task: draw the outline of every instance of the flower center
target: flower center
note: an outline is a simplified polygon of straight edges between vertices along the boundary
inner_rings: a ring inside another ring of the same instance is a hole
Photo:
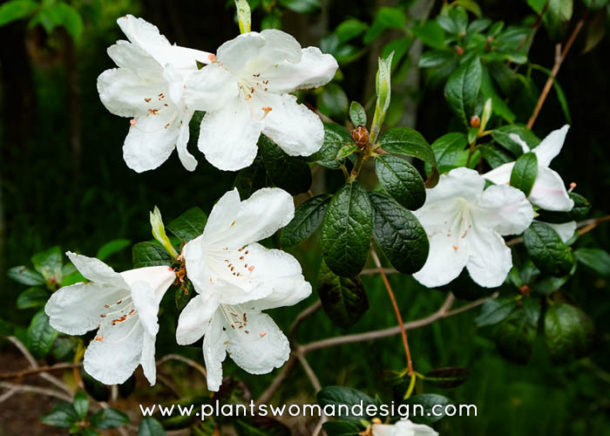
[[[238,330],[243,330],[245,334],[250,334],[249,330],[247,329],[248,321],[247,313],[244,307],[238,304],[239,305],[220,305],[220,310],[231,329]]]
[[[124,324],[134,317],[137,313],[131,297],[130,295],[129,295],[111,304],[105,304],[103,309],[107,309],[99,315],[103,320],[104,327],[115,327]],[[100,334],[95,337],[95,340],[109,344],[116,344],[122,342],[132,334],[139,323],[136,321],[125,336],[115,341],[105,341],[103,335]]]

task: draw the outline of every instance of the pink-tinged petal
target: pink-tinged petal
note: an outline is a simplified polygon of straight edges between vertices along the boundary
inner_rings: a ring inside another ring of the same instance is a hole
[[[502,235],[506,235],[519,234],[529,227],[534,217],[534,212],[532,206],[526,198],[522,191],[507,185],[494,185],[486,189],[483,193],[478,203],[479,210],[477,213],[477,224],[483,225],[488,228],[492,229]]]
[[[574,204],[573,200],[569,196],[563,181],[557,172],[547,167],[539,167],[538,175],[529,197],[530,201],[537,206],[545,210],[552,211],[569,211],[573,208]]]
[[[536,155],[540,166],[548,167],[553,159],[559,154],[563,146],[567,133],[569,129],[569,125],[565,125],[560,129],[555,130],[545,137],[540,144],[533,149],[533,151]]]
[[[514,162],[501,165],[490,171],[482,175],[484,179],[486,179],[497,185],[509,185],[510,181],[511,174],[514,167]]]

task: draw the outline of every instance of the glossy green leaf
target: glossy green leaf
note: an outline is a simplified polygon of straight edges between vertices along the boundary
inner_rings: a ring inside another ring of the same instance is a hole
[[[574,257],[571,249],[561,239],[555,230],[546,224],[540,222],[534,221],[524,234],[524,242],[529,255],[536,266],[542,271],[554,276],[562,276],[569,273],[574,263]]]
[[[361,126],[366,126],[367,122],[367,117],[366,112],[363,106],[359,103],[355,101],[352,101],[349,108],[349,115],[352,122],[356,127]]]
[[[572,192],[568,194],[574,203],[573,209],[568,212],[556,212],[540,210],[538,220],[551,223],[564,223],[570,221],[577,221],[583,219],[589,212],[591,208],[591,204],[586,198],[579,194]]]
[[[30,269],[25,266],[18,266],[8,269],[8,277],[17,282],[29,286],[36,286],[45,284],[45,280],[43,276],[38,272]]]
[[[510,185],[522,191],[527,198],[530,194],[538,175],[538,163],[536,154],[531,151],[520,156],[516,161],[511,173],[510,180]]]
[[[317,101],[319,110],[326,115],[332,118],[344,119],[345,115],[347,114],[349,101],[345,92],[337,83],[331,83],[326,85],[318,95],[318,99]]]
[[[524,307],[520,307],[515,310],[498,325],[495,330],[494,335],[497,345],[501,353],[508,358],[519,363],[526,363],[529,359],[532,353],[537,331],[539,315],[539,307],[534,310],[528,310]]]
[[[431,424],[440,420],[445,417],[444,410],[447,405],[451,404],[451,400],[443,395],[428,393],[413,396],[403,402],[413,407],[415,405],[421,405],[424,410],[423,414],[419,414],[411,418],[413,422],[424,424]]]
[[[431,147],[434,152],[439,172],[444,173],[460,166],[465,166],[467,161],[468,151],[466,150],[467,144],[466,136],[463,133],[453,132],[442,136],[432,143]]]
[[[187,242],[201,235],[205,227],[207,220],[207,215],[198,207],[193,207],[185,212],[175,219],[170,222],[166,227],[170,232],[182,240]]]
[[[279,0],[279,3],[283,6],[295,12],[304,14],[308,14],[313,13],[319,10],[321,6],[320,0]]]
[[[272,141],[262,134],[259,140],[259,146],[267,174],[274,185],[283,189],[294,195],[309,190],[312,181],[310,167],[305,161],[300,158],[288,155],[278,146]]]
[[[164,265],[171,265],[172,259],[170,255],[160,244],[155,241],[146,241],[135,244],[132,249],[132,260],[134,268]]]
[[[423,227],[414,215],[391,198],[379,193],[370,193],[370,199],[374,209],[374,222],[373,233],[374,237],[393,266],[403,274],[412,274],[420,270],[427,260],[429,249],[428,237]]]
[[[328,436],[360,436],[364,428],[355,422],[349,421],[328,421],[323,424],[323,428]]]
[[[323,407],[329,405],[335,406],[336,410],[343,412],[344,407],[340,409],[336,406],[343,405],[348,405],[350,414],[343,414],[336,416],[342,418],[355,420],[366,419],[366,405],[372,405],[379,406],[380,402],[378,398],[373,398],[360,391],[349,387],[339,386],[329,386],[325,387],[317,393],[317,401],[319,405]],[[351,406],[357,406],[363,405],[363,416],[351,415]]]
[[[517,304],[514,298],[507,298],[501,297],[488,300],[483,305],[480,313],[475,320],[476,325],[479,327],[487,326],[496,324],[504,320],[508,316],[517,308]]]
[[[514,134],[521,138],[531,149],[540,143],[540,139],[535,136],[526,126],[516,124],[512,125],[508,125],[492,130],[492,136],[495,141],[511,152],[516,156],[520,156],[524,152],[522,148],[511,136]]]
[[[294,218],[282,229],[280,244],[284,247],[288,247],[296,245],[308,238],[312,235],[322,222],[331,197],[326,194],[311,198],[298,206],[295,210]]]
[[[128,423],[129,423],[129,417],[122,412],[115,409],[107,408],[108,409],[103,409],[93,415],[90,420],[91,424],[94,428],[103,429],[110,429],[120,427]]]
[[[385,29],[405,29],[407,24],[406,16],[404,11],[398,8],[388,7],[380,7],[374,20],[364,37],[364,43],[368,44],[377,38]]]
[[[51,294],[45,289],[41,287],[31,287],[20,293],[17,299],[16,303],[17,309],[25,309],[41,307],[45,305],[47,301]]]
[[[144,417],[140,423],[138,430],[138,436],[165,436],[166,434],[164,429],[160,422],[155,419],[151,417]]]
[[[350,278],[341,277],[334,274],[323,261],[319,273],[317,283],[318,293],[323,306],[324,310],[333,323],[343,328],[347,329],[356,323],[367,310],[369,306],[368,299],[361,281],[358,277]]]
[[[42,416],[41,420],[44,424],[55,427],[64,428],[69,428],[80,419],[72,404],[62,402],[55,405],[50,413]]]
[[[45,279],[47,283],[62,283],[62,266],[63,254],[61,248],[57,246],[55,246],[43,252],[39,252],[32,256],[32,263],[34,267]]]
[[[359,183],[355,182],[345,185],[337,191],[331,200],[322,223],[322,248],[324,259],[331,270],[340,276],[349,277],[354,277],[362,270],[367,258],[373,226],[373,209],[366,191]]]
[[[325,123],[324,126],[325,132],[323,145],[320,150],[312,155],[310,159],[327,168],[332,169],[338,169],[342,163],[335,158],[342,147],[349,144],[355,144],[349,132],[343,127],[337,124]]]
[[[58,331],[53,328],[49,323],[49,318],[43,310],[40,310],[33,318],[27,330],[27,346],[34,356],[41,358],[48,354],[54,342],[58,335]]]
[[[591,351],[594,344],[595,336],[595,329],[592,321],[582,310],[574,306],[567,304],[557,304],[549,307],[545,313],[544,322],[544,331],[547,348],[552,361],[560,363],[567,362],[586,356]]]
[[[77,392],[74,397],[73,404],[74,409],[80,418],[83,419],[85,418],[88,412],[89,408],[89,399],[86,393],[82,392]]]
[[[599,275],[603,277],[610,277],[610,254],[605,250],[597,248],[580,248],[574,252],[577,260],[581,263],[594,271]]]
[[[425,139],[420,133],[413,129],[405,127],[395,127],[384,133],[379,139],[379,143],[384,150],[391,154],[396,154],[414,157],[419,159],[432,166],[436,166],[436,162],[433,150]]]
[[[3,26],[17,20],[28,17],[31,14],[40,6],[38,2],[31,0],[13,0],[3,3],[0,7],[0,26]]]
[[[470,126],[469,125],[470,116],[475,115],[475,109],[481,85],[482,77],[482,68],[479,59],[475,58],[474,60],[463,64],[451,74],[445,87],[445,96],[451,108],[466,127]]]
[[[406,208],[411,210],[415,210],[421,207],[425,203],[426,194],[424,182],[419,173],[414,166],[404,159],[396,156],[388,155],[380,155],[375,160],[375,165],[376,173],[381,184],[386,191],[399,203]]]

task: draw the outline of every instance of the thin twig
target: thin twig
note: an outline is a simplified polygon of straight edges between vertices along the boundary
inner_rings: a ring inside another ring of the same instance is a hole
[[[82,366],[80,363],[59,363],[52,366],[41,366],[36,368],[32,368],[20,371],[4,373],[0,373],[0,379],[8,379],[21,378],[32,375],[38,375],[43,372],[51,372],[64,370],[68,369],[79,368]]]
[[[309,364],[303,353],[300,349],[296,349],[295,353],[305,372],[311,382],[312,386],[314,387],[315,393],[319,392],[322,388],[318,378]]]
[[[599,224],[610,221],[610,215],[606,215],[606,216],[584,220],[577,223],[578,235],[581,236],[591,231],[596,228]],[[524,242],[524,237],[518,237],[510,240],[505,243],[509,246],[517,245]]]
[[[164,356],[164,357],[157,361],[156,366],[159,366],[168,361],[171,360],[179,361],[186,364],[191,367],[195,369],[202,374],[204,378],[207,378],[207,373],[205,368],[194,360],[187,358],[181,355],[175,354],[169,354]]]
[[[379,274],[381,270],[378,268],[372,268],[368,269],[365,269],[360,272],[359,275],[370,275]],[[383,272],[386,274],[396,274],[400,272],[392,268],[382,268]]]
[[[45,388],[37,386],[25,385],[16,384],[7,382],[0,382],[0,388],[4,388],[13,391],[21,393],[33,393],[56,398],[60,399],[64,401],[70,402],[72,401],[72,397],[54,389]]]
[[[407,362],[407,373],[411,376],[414,372],[412,358],[408,342],[406,331],[402,317],[396,300],[393,291],[374,248],[371,247],[371,255],[375,264],[378,269],[388,293],[399,324],[399,328],[401,335]]]
[[[256,402],[257,405],[268,403],[275,393],[279,387],[285,380],[295,365],[298,359],[295,353],[292,353],[289,359],[282,368],[278,374]]]
[[[318,299],[317,301],[310,306],[306,308],[301,312],[297,316],[291,325],[289,329],[289,337],[294,338],[296,334],[296,331],[298,327],[303,321],[317,312],[322,306],[322,302]]]
[[[535,108],[526,126],[530,129],[532,128],[550,91],[550,90],[562,64],[575,41],[584,24],[586,17],[585,13],[582,18],[577,23],[563,49],[562,51],[560,43],[556,45],[556,54],[554,64],[550,74],[540,95]]]

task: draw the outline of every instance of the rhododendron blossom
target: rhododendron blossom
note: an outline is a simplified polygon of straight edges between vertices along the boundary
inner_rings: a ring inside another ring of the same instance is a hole
[[[247,200],[241,201],[237,190],[227,192],[213,208],[203,234],[186,244],[183,251],[187,274],[198,294],[188,304],[179,317],[176,340],[180,344],[190,344],[203,337],[203,353],[206,365],[208,389],[217,392],[222,381],[222,362],[228,354],[243,369],[254,374],[264,374],[283,364],[289,357],[290,349],[288,340],[270,317],[261,312],[267,309],[295,304],[311,294],[311,286],[303,277],[300,265],[294,257],[280,250],[266,248],[256,242],[270,236],[290,221],[294,215],[293,198],[283,190],[276,188],[265,188],[256,192]]]
[[[408,420],[401,420],[393,424],[380,424],[376,423],[372,425],[372,436],[438,436],[438,433],[432,428],[423,424],[416,424]]]
[[[161,299],[176,277],[172,269],[166,266],[157,266],[134,269],[120,273],[116,272],[100,260],[68,252],[67,255],[82,275],[91,282],[79,283],[61,288],[50,297],[45,308],[51,326],[61,332],[72,335],[82,335],[91,330],[98,329],[96,336],[88,346],[84,356],[84,370],[98,381],[109,385],[122,383],[130,377],[138,365],[142,366],[145,376],[151,384],[155,384],[156,377],[155,352],[155,339],[159,328],[157,320],[157,315]]]
[[[210,62],[209,53],[171,45],[155,26],[142,19],[128,15],[118,19],[117,22],[129,41],[120,41],[108,48],[108,54],[118,67],[103,72],[98,79],[98,91],[102,102],[109,111],[116,115],[132,118],[130,122],[131,126],[123,147],[123,156],[128,166],[137,172],[155,169],[168,159],[175,148],[182,163],[187,170],[193,171],[198,163],[186,148],[189,137],[189,123],[195,111],[186,105],[183,98],[184,81],[197,70],[197,62]]]
[[[332,79],[338,67],[336,60],[330,55],[321,53],[319,49],[314,47],[302,48],[294,38],[285,32],[270,29],[242,34],[219,47],[213,62],[189,77],[186,85],[185,98],[191,108],[207,111],[201,125],[198,146],[212,165],[223,170],[237,170],[251,165],[257,153],[257,142],[261,132],[270,138],[290,156],[308,156],[319,150],[323,143],[324,133],[323,125],[318,116],[289,93],[297,90],[322,86]]]
[[[427,197],[424,206],[414,212],[428,234],[430,245],[429,255],[423,268],[413,275],[419,282],[428,287],[442,286],[456,279],[465,266],[472,279],[482,287],[496,287],[502,284],[512,266],[511,252],[501,236],[522,233],[531,223],[534,216],[533,208],[521,191],[508,185],[494,185],[485,189],[485,179],[475,171],[467,168],[458,168],[440,176],[440,182],[433,188],[427,190]]]

